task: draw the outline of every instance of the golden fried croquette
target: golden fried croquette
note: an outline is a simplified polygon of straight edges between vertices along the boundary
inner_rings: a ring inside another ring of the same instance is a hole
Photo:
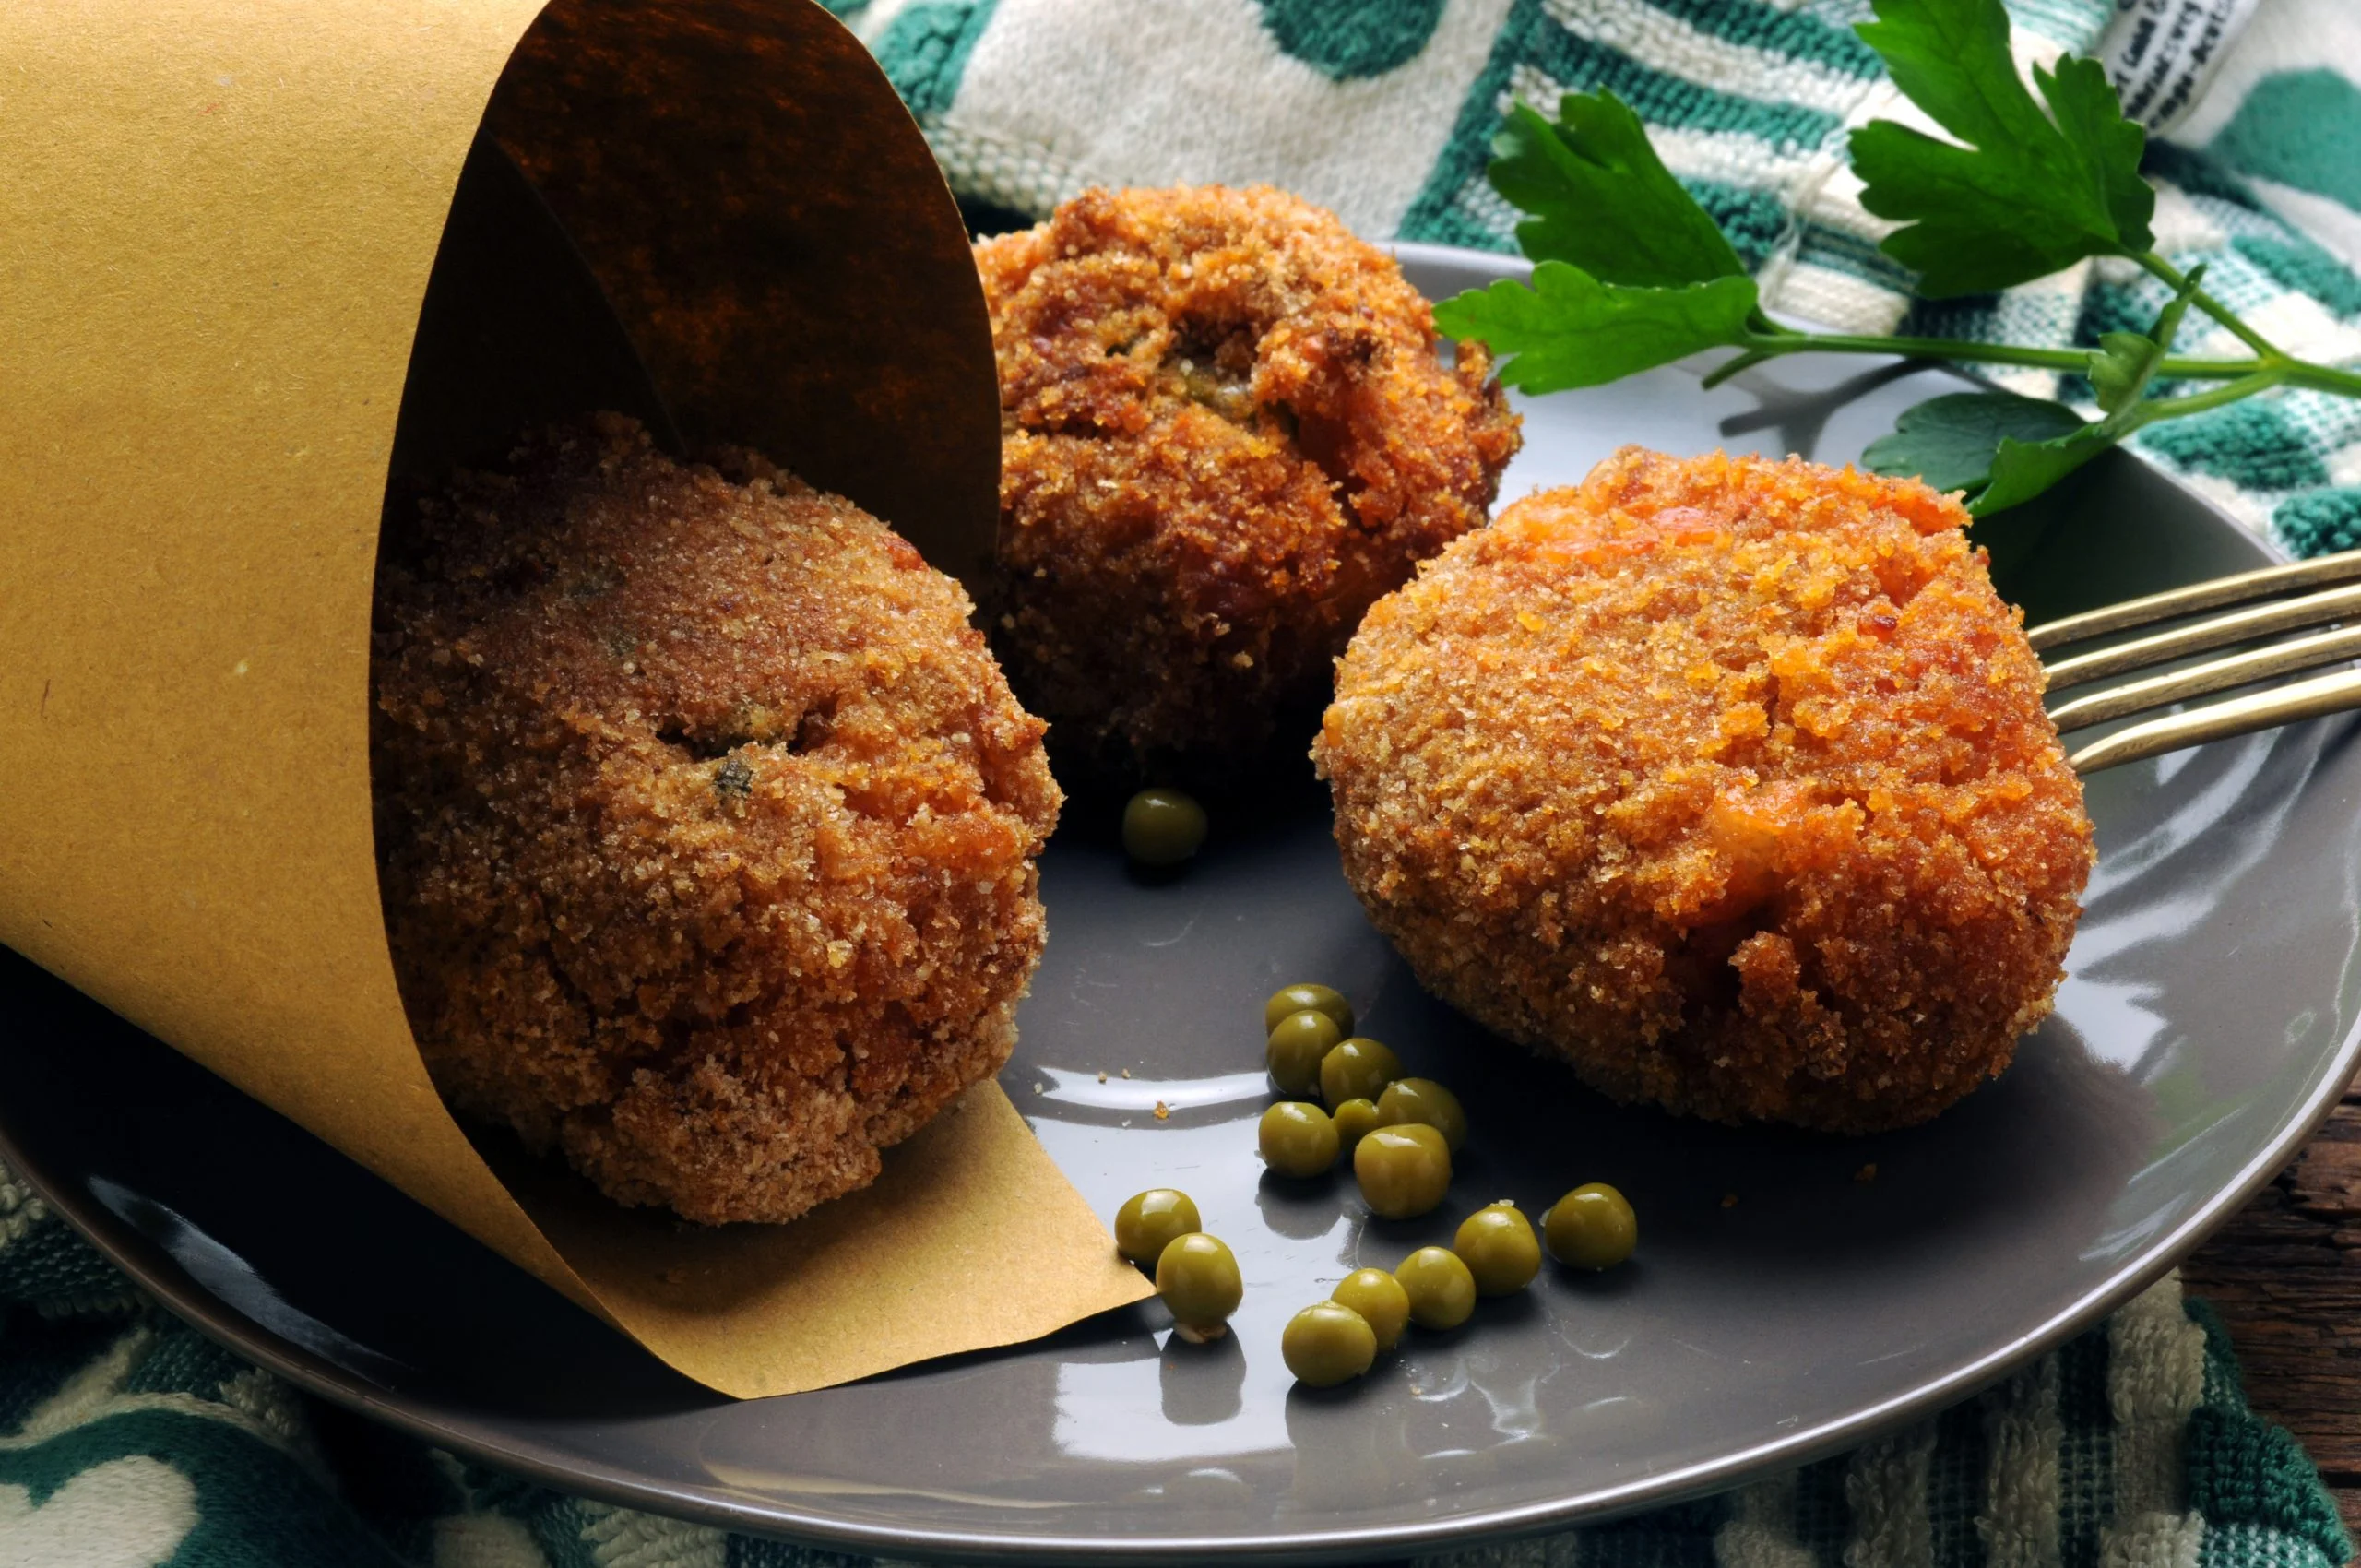
[[[376,825],[386,918],[403,996],[431,1075],[457,1110],[512,1126],[625,1204],[668,1205],[695,1221],[781,1220],[871,1182],[880,1155],[1009,1056],[1014,1014],[1045,939],[1035,862],[1061,803],[1039,747],[1044,726],[1014,704],[954,583],[870,516],[748,456],[730,459],[751,483],[669,460],[631,421],[606,416],[527,439],[502,473],[461,474],[381,561],[374,655]]]
[[[1608,1095],[1726,1122],[1764,1119],[1862,1133],[1924,1121],[2008,1064],[2017,1038],[2048,1012],[2094,853],[2080,789],[2041,705],[2043,676],[2012,610],[1997,597],[1960,505],[1917,482],[1717,453],[1685,462],[1627,447],[1574,487],[1534,495],[1452,548],[1367,616],[1345,659],[1314,755],[1332,786],[1343,865],[1369,912],[1430,989],[1501,1035],[1569,1063]]]
[[[1088,191],[1036,229],[983,242],[976,253],[991,310],[1003,407],[1001,568],[985,603],[994,645],[1020,697],[1051,722],[1055,754],[1101,776],[1233,771],[1265,747],[1283,711],[1299,709],[1308,733],[1337,656],[1367,605],[1407,578],[1415,564],[1483,520],[1520,435],[1479,344],[1462,346],[1455,367],[1439,358],[1430,310],[1386,255],[1355,237],[1331,214],[1274,189]]]

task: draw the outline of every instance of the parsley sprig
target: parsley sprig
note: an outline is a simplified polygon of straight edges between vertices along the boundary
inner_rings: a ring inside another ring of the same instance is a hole
[[[1738,350],[1706,377],[1711,386],[1758,363],[1800,351],[1886,354],[2051,369],[2089,378],[2102,416],[2091,421],[2063,403],[1998,391],[1952,394],[1916,405],[1864,454],[1867,467],[1964,492],[1979,517],[2034,497],[2142,425],[2205,411],[2279,386],[2361,397],[2361,374],[2287,355],[2202,289],[2203,267],[2184,274],[2153,250],[2154,192],[2139,171],[2145,133],[2125,116],[2101,65],[2069,54],[2025,84],[2016,71],[2002,0],[1875,0],[1876,20],[1858,27],[1903,94],[1951,139],[1881,119],[1853,132],[1848,149],[1867,211],[1900,224],[1880,247],[1916,273],[1916,293],[1929,300],[1999,291],[2094,257],[2122,257],[2163,282],[2170,298],[2147,331],[2106,333],[2096,349],[2057,349],[1933,338],[1803,332],[1771,320],[1729,240],[1655,154],[1637,114],[1608,91],[1562,97],[1554,121],[1519,102],[1494,142],[1490,183],[1525,217],[1515,236],[1535,267],[1530,285],[1503,280],[1439,303],[1437,324],[1453,338],[1481,339],[1500,356],[1504,383],[1535,393],[1600,385],[1717,347]],[[2227,329],[2251,354],[2229,358],[2178,356],[2172,348],[2191,309]]]

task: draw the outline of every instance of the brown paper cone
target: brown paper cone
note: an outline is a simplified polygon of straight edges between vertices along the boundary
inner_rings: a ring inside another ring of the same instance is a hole
[[[896,1151],[878,1184],[793,1225],[693,1231],[598,1202],[537,1167],[503,1184],[445,1111],[409,1035],[378,913],[369,797],[367,623],[379,514],[390,464],[422,472],[491,448],[528,419],[621,404],[692,443],[720,436],[755,446],[878,512],[949,570],[971,568],[991,548],[997,407],[981,301],[953,208],[911,123],[859,43],[807,0],[16,0],[0,10],[11,101],[0,123],[0,219],[12,255],[0,273],[0,939],[240,1085],[706,1384],[742,1396],[799,1391],[948,1352],[1016,1342],[1147,1293],[993,1085]],[[1014,1257],[1029,1266],[978,1298],[958,1260]]]

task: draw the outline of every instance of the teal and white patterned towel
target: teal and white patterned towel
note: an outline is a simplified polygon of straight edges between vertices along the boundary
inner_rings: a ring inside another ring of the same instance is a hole
[[[311,1400],[146,1301],[0,1165],[0,1568],[869,1568],[865,1562],[558,1494],[438,1452]],[[2212,1315],[2168,1277],[2094,1329],[1928,1425],[1735,1493],[1557,1537],[1428,1559],[1434,1568],[2338,1568],[2351,1554],[2333,1503],[2297,1444],[2246,1408],[2231,1348]]]
[[[839,0],[912,103],[963,196],[1026,218],[1087,184],[1271,181],[1334,207],[1361,232],[1506,248],[1509,219],[1481,181],[1487,141],[1506,101],[1610,85],[1649,120],[1665,157],[1738,236],[1776,307],[1856,329],[1892,329],[1905,311],[1836,148],[1846,126],[1893,110],[1892,96],[1846,25],[1866,13],[1860,0]],[[556,1494],[436,1452],[318,1404],[218,1348],[147,1301],[0,1167],[0,1568],[842,1568],[851,1561]],[[1437,1560],[1458,1568],[2332,1568],[2351,1555],[2331,1502],[2296,1443],[2246,1409],[2229,1346],[2208,1313],[2168,1279],[2092,1332],[1927,1426],[1737,1493],[1565,1536]],[[2361,16],[2348,0],[2125,0],[2107,53],[2163,137],[2152,156],[2163,246],[2177,264],[2210,260],[2209,283],[2264,330],[2308,358],[2346,361],[2361,350]],[[2298,394],[2155,427],[2147,450],[2300,552],[2361,545],[2361,410]],[[2144,322],[2155,301],[2143,281],[2088,268],[1916,325],[2060,343]],[[2016,0],[2021,34],[2036,53],[2095,47],[2110,22],[2108,0]]]
[[[2092,264],[1993,298],[1909,308],[1899,271],[1875,246],[1892,226],[1866,215],[1841,151],[1850,126],[1911,115],[1850,25],[1868,17],[1868,0],[831,0],[873,49],[913,109],[961,196],[1031,219],[1088,185],[1270,182],[1335,208],[1359,233],[1511,250],[1513,215],[1484,182],[1489,140],[1514,98],[1551,111],[1560,89],[1610,88],[1644,117],[1659,153],[1730,232],[1773,308],[1843,329],[2089,345],[2105,330],[2145,330],[2165,291],[2128,266]],[[2292,353],[2334,364],[2361,357],[2361,8],[2349,0],[2009,0],[2022,56],[2038,62],[2066,48],[2110,59],[2132,110],[2160,127],[2146,165],[2159,187],[2156,248],[2180,267],[2208,262],[2208,288]],[[2147,455],[2298,554],[2361,546],[2361,402],[2297,390],[2151,427],[2137,441]],[[2035,370],[1998,374],[2012,390],[2088,403],[2088,387]],[[2183,343],[2192,352],[2240,351],[2218,328]]]

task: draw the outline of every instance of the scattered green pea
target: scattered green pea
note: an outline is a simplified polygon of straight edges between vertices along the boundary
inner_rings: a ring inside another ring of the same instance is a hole
[[[1200,1231],[1176,1237],[1164,1250],[1156,1268],[1156,1289],[1175,1319],[1176,1332],[1189,1342],[1198,1343],[1216,1338],[1227,1332],[1227,1321],[1242,1301],[1242,1277],[1231,1250],[1216,1238]]]
[[[1284,1176],[1309,1178],[1325,1173],[1335,1162],[1339,1146],[1336,1128],[1328,1114],[1320,1106],[1299,1101],[1280,1101],[1268,1107],[1259,1122],[1258,1140],[1261,1156],[1271,1170]]]
[[[1135,861],[1154,868],[1179,865],[1195,856],[1207,836],[1207,817],[1203,806],[1192,797],[1175,789],[1153,788],[1138,791],[1128,800],[1121,817],[1121,838],[1125,852]]]
[[[1409,1318],[1410,1301],[1402,1283],[1392,1274],[1378,1268],[1363,1268],[1347,1277],[1331,1294],[1333,1300],[1358,1313],[1370,1326],[1381,1352],[1393,1350]]]
[[[1460,1223],[1452,1248],[1467,1266],[1479,1294],[1489,1296],[1510,1294],[1527,1287],[1538,1272],[1543,1251],[1529,1221],[1512,1203],[1501,1201],[1477,1210]]]
[[[1596,1270],[1609,1268],[1629,1259],[1635,1247],[1637,1232],[1636,1217],[1628,1200],[1612,1185],[1593,1182],[1579,1186],[1562,1196],[1544,1216],[1543,1230],[1549,1255],[1565,1265]]]
[[[1398,1079],[1385,1086],[1375,1105],[1381,1124],[1422,1123],[1441,1131],[1450,1150],[1456,1154],[1465,1145],[1467,1134],[1466,1115],[1459,1100],[1447,1087],[1430,1079],[1413,1077]]]
[[[1293,1316],[1283,1331],[1281,1347],[1284,1362],[1298,1380],[1312,1387],[1330,1387],[1367,1372],[1372,1364],[1379,1348],[1372,1327],[1358,1313],[1332,1300],[1309,1306]]]
[[[1335,1020],[1323,1012],[1308,1008],[1283,1016],[1269,1034],[1266,1048],[1266,1064],[1274,1081],[1283,1093],[1306,1096],[1320,1088],[1320,1063],[1343,1037]]]
[[[1442,1201],[1452,1177],[1451,1157],[1442,1134],[1432,1127],[1416,1123],[1374,1129],[1361,1139],[1354,1150],[1354,1170],[1362,1195],[1372,1212],[1385,1218],[1406,1218],[1429,1213]]]
[[[1119,1208],[1114,1226],[1117,1247],[1122,1257],[1153,1272],[1168,1244],[1179,1236],[1202,1229],[1199,1211],[1190,1196],[1174,1189],[1151,1189],[1133,1195]]]
[[[1353,1010],[1346,998],[1333,988],[1314,983],[1299,983],[1281,988],[1265,1002],[1264,1025],[1266,1032],[1276,1028],[1279,1020],[1296,1012],[1307,1010],[1321,1012],[1335,1022],[1340,1038],[1351,1034],[1355,1021]]]
[[[1320,1064],[1320,1082],[1323,1099],[1333,1108],[1349,1099],[1377,1099],[1385,1087],[1401,1075],[1400,1062],[1393,1051],[1378,1041],[1362,1037],[1347,1037],[1324,1054]]]
[[[1447,1248],[1428,1246],[1413,1253],[1394,1271],[1407,1298],[1410,1320],[1426,1328],[1442,1330],[1457,1327],[1472,1314],[1477,1296],[1476,1283],[1465,1263]]]
[[[1338,1133],[1341,1150],[1349,1154],[1364,1136],[1382,1123],[1376,1105],[1367,1099],[1349,1099],[1336,1106],[1331,1115]]]

